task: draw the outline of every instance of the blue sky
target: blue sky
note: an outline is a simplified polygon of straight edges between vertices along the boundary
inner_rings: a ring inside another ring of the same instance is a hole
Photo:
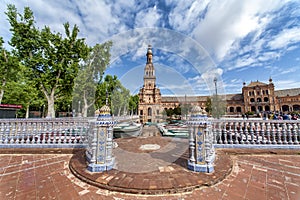
[[[6,42],[10,39],[9,25],[4,14],[6,4],[11,3],[15,4],[21,13],[26,5],[33,10],[37,26],[41,28],[46,25],[53,30],[63,33],[63,23],[77,24],[80,29],[80,37],[84,37],[90,46],[109,40],[113,40],[112,57],[111,63],[106,73],[117,75],[125,86],[130,89],[132,93],[137,93],[143,83],[143,71],[146,60],[145,56],[148,44],[152,44],[154,56],[153,60],[156,70],[157,84],[163,95],[210,95],[215,91],[213,79],[217,77],[217,85],[219,93],[240,93],[244,81],[248,84],[252,81],[268,82],[269,78],[272,77],[276,90],[300,87],[300,1],[264,0],[197,0],[173,1],[169,0],[159,1],[109,0],[105,1],[77,0],[26,0],[0,0],[1,11],[0,16],[0,34]]]

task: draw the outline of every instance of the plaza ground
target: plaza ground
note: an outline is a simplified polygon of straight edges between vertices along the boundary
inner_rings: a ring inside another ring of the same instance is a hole
[[[0,199],[58,199],[62,200],[69,199],[110,199],[114,200],[131,199],[169,200],[200,199],[283,199],[295,200],[300,199],[300,150],[271,150],[243,149],[217,149],[215,172],[211,174],[201,174],[189,171],[185,167],[188,157],[187,150],[187,139],[163,138],[153,132],[149,131],[141,137],[128,139],[116,139],[118,146],[114,151],[116,162],[116,168],[108,172],[92,174],[85,170],[83,150],[49,149],[28,149],[24,150],[12,149],[0,149]],[[159,145],[161,149],[146,151],[138,147],[145,144]]]

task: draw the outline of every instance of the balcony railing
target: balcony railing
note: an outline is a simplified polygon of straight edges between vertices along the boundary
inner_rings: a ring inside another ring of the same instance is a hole
[[[60,118],[50,119],[45,118],[41,119],[0,119],[0,148],[39,148],[43,147],[52,148],[82,148],[86,146],[87,142],[87,132],[89,128],[91,123],[97,119],[95,118]],[[119,117],[114,117],[114,120],[118,121],[118,122],[138,120],[138,116],[121,116]]]
[[[250,147],[259,146],[259,148],[269,148],[273,147],[284,148],[300,148],[299,141],[300,143],[300,121],[288,120],[232,120],[213,120],[213,129],[214,143],[216,147]]]
[[[91,123],[96,118],[58,118],[54,119],[0,119],[0,148],[39,148],[43,147],[52,148],[84,148],[87,144],[87,132]],[[270,120],[224,119],[212,119],[212,129],[214,146],[218,148],[257,148],[300,148],[300,120]],[[128,121],[139,120],[139,116],[125,116],[121,117],[113,117],[117,122]]]

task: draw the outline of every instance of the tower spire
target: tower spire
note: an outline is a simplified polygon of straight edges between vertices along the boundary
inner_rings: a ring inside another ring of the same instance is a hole
[[[148,48],[146,56],[147,56],[147,63],[152,63],[152,58],[153,54],[152,53],[152,49],[151,45],[148,45]]]

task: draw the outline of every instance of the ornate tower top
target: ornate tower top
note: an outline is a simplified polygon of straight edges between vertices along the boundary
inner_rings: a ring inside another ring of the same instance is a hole
[[[148,48],[146,56],[147,56],[147,64],[150,63],[152,63],[152,58],[153,54],[152,53],[152,49],[151,45],[148,45]]]

